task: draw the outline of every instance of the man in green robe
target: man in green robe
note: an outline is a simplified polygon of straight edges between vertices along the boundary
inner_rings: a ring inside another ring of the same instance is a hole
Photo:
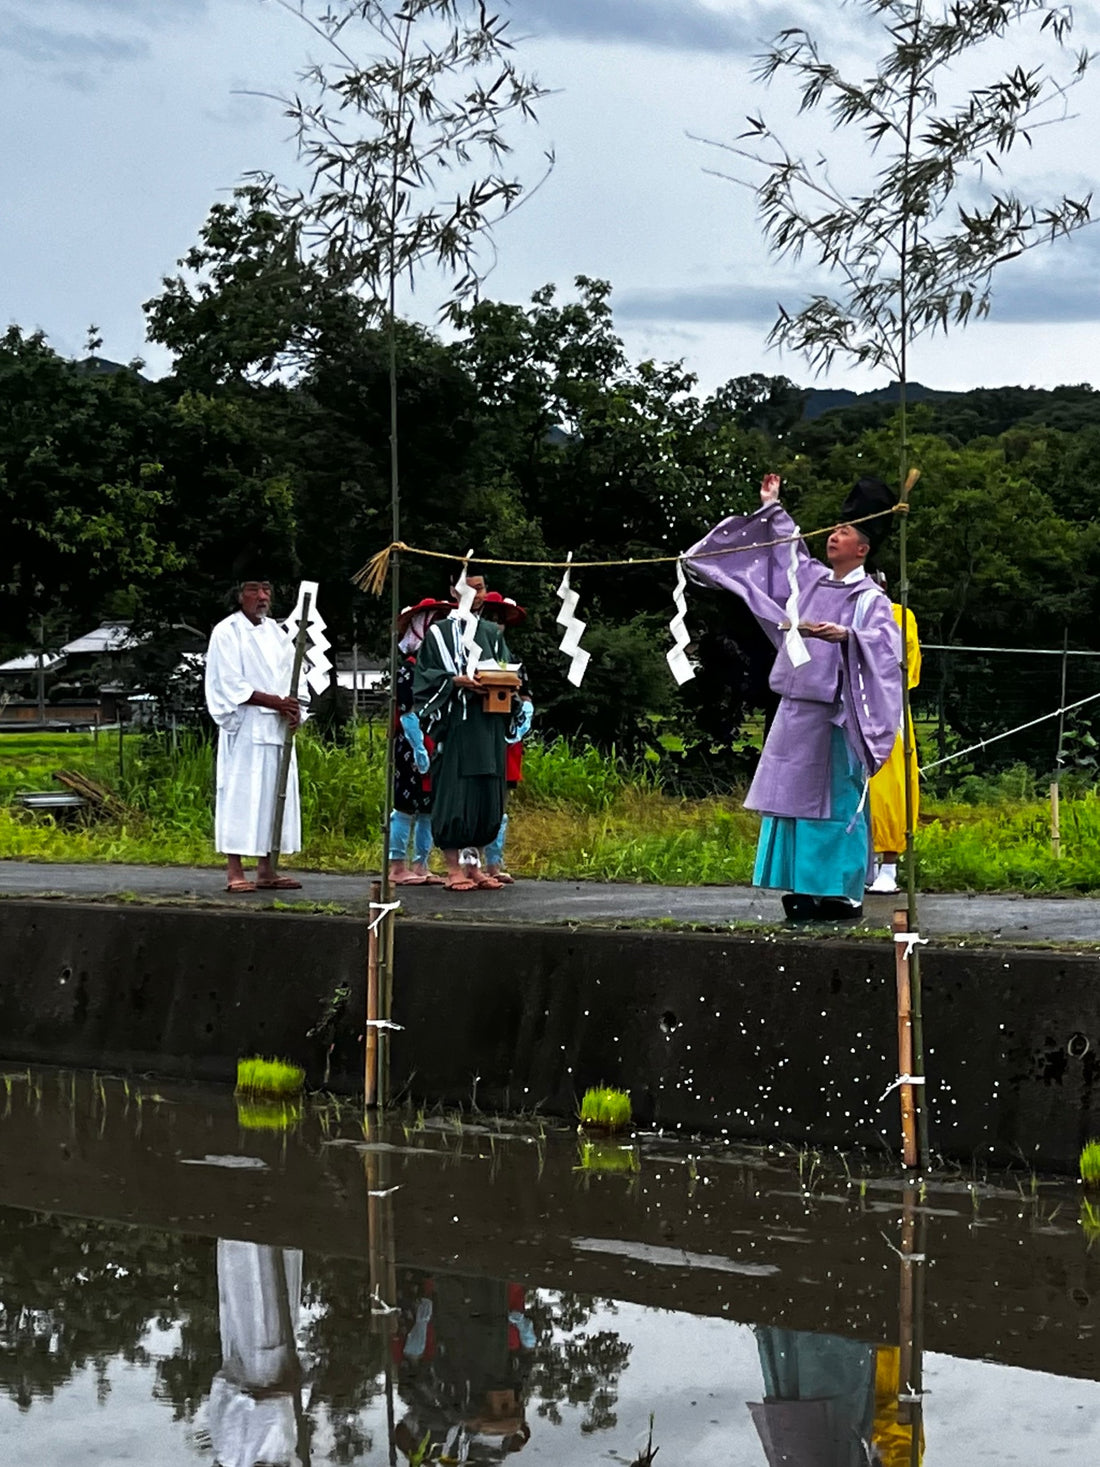
[[[462,640],[467,624],[459,608],[432,624],[422,645],[415,668],[413,692],[414,709],[436,746],[432,764],[432,837],[447,862],[446,886],[451,890],[500,889],[503,885],[480,868],[478,850],[496,838],[504,812],[506,741],[510,720],[502,714],[486,712],[476,679],[468,674],[469,653]],[[501,626],[476,618],[487,592],[484,577],[465,578],[474,595],[471,612],[476,619],[473,634],[479,661],[505,664],[511,661]]]

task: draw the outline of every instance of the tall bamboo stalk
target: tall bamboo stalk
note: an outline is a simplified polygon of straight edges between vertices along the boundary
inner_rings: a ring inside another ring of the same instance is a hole
[[[914,755],[914,744],[909,683],[908,499],[919,475],[910,464],[907,411],[907,379],[910,314],[908,266],[911,245],[909,164],[913,142],[917,91],[915,81],[916,63],[914,59],[914,78],[909,90],[904,137],[905,169],[899,260],[898,352],[900,437],[899,452],[899,503],[906,506],[900,515],[899,550],[899,579],[900,585],[903,785],[906,832],[906,882],[908,932],[919,932],[919,916],[917,895],[913,795],[910,772]],[[912,1060],[916,1075],[924,1078],[923,1001],[919,948],[915,945],[910,948],[909,993],[911,1008]],[[928,1122],[925,1084],[909,1088],[916,1117],[920,1166],[924,1170],[929,1164]],[[918,10],[913,29],[921,22]]]
[[[905,805],[907,922],[909,933],[919,933],[919,915],[915,850],[914,807],[911,772],[915,754],[909,683],[908,630],[909,619],[907,545],[909,516],[904,512],[900,517],[899,573],[902,616],[902,660],[901,664],[902,704],[903,784]],[[925,1076],[925,1061],[923,1031],[923,997],[919,946],[912,945],[909,963],[913,1073],[921,1077]],[[927,1170],[930,1158],[926,1084],[913,1087],[913,1105],[916,1116],[920,1167]],[[914,474],[910,471],[902,482],[902,498],[907,504]],[[907,455],[903,426],[903,455]]]
[[[397,367],[396,285],[397,279],[396,236],[401,184],[397,145],[403,135],[407,96],[401,89],[394,122],[389,191],[389,224],[387,298],[387,333],[389,392],[391,541],[396,545],[400,538],[399,413]],[[385,800],[381,862],[381,902],[387,904],[393,900],[389,869],[389,854],[395,783],[395,758],[398,717],[397,684],[400,667],[400,649],[398,643],[398,620],[401,607],[399,551],[393,550],[390,560],[390,644],[385,781]],[[392,1018],[395,936],[394,912],[387,911],[379,929],[379,997],[380,1017],[385,1020]],[[384,1107],[389,1095],[389,1029],[379,1029],[377,1103]],[[400,43],[399,72],[405,74],[413,17],[406,13]]]
[[[368,955],[366,981],[366,1018],[365,1041],[364,1104],[369,1107],[375,1106],[378,1089],[379,1017],[379,932],[372,916],[368,930]],[[373,904],[381,901],[381,882],[373,881],[370,887],[370,900]]]

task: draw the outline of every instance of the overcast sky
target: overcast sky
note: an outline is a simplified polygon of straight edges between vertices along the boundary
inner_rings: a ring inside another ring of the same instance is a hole
[[[811,381],[806,364],[764,347],[777,302],[795,306],[814,274],[767,257],[748,192],[706,174],[723,159],[688,135],[732,141],[751,111],[799,139],[790,93],[751,81],[752,58],[781,26],[802,21],[856,77],[867,75],[878,45],[864,12],[839,0],[501,0],[520,45],[520,62],[554,92],[540,105],[540,126],[518,139],[517,166],[533,179],[543,150],[553,149],[557,165],[539,193],[499,230],[488,295],[522,302],[547,281],[567,292],[577,273],[611,280],[618,327],[634,357],[681,358],[708,390],[730,376],[761,370]],[[168,369],[168,356],[145,343],[141,306],[196,238],[207,210],[252,168],[294,176],[294,151],[277,105],[251,93],[292,90],[298,69],[320,53],[301,23],[267,0],[0,0],[0,109],[7,141],[0,167],[0,321],[43,330],[58,351],[82,356],[87,325],[97,322],[109,357],[146,356],[154,375]],[[1100,312],[1100,226],[1001,269],[992,321],[915,349],[910,375],[934,387],[1100,381],[1094,353]],[[1100,117],[1100,68],[1072,96],[1076,120],[1040,135],[1013,177],[1041,193],[1090,190]],[[866,166],[852,139],[833,139],[817,116],[800,137],[858,183]],[[887,380],[837,367],[828,384],[862,389]],[[1100,44],[1100,22],[1084,14],[1076,32],[1081,43]],[[431,300],[411,305],[432,320]],[[1035,55],[1031,35],[1017,59]]]

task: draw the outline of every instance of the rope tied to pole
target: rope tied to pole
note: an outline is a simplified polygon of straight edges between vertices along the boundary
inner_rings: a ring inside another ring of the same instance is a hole
[[[502,566],[514,568],[576,569],[617,568],[683,563],[684,553],[656,556],[582,561],[572,560],[526,560],[453,553],[412,546],[401,540],[395,540],[376,553],[351,578],[351,582],[370,595],[380,595],[387,579],[391,555],[400,553],[457,563],[467,567],[472,563],[485,566]],[[891,514],[908,515],[908,502],[900,501],[897,505],[853,520],[837,522],[808,531],[755,544],[701,552],[693,559],[701,559],[766,549],[829,535],[842,524],[859,525]]]

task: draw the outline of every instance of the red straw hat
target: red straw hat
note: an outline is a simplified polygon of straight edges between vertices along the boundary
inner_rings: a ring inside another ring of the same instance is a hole
[[[513,599],[495,591],[489,591],[485,595],[481,610],[483,616],[488,614],[491,619],[499,621],[506,627],[517,625],[526,620],[528,612]]]
[[[398,636],[403,637],[414,617],[420,613],[431,612],[442,615],[453,609],[453,603],[430,597],[426,597],[416,604],[403,607],[399,614],[397,622]]]

